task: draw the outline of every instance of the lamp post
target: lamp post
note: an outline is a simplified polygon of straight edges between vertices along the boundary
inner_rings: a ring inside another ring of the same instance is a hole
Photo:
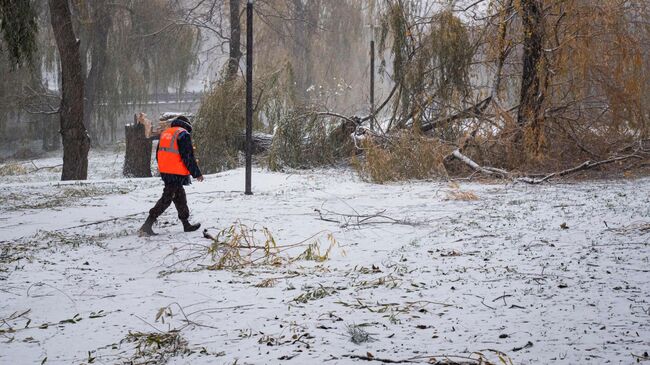
[[[371,20],[370,29],[371,34],[370,49],[370,105],[370,126],[371,130],[375,131],[375,125],[376,121],[375,116],[375,0],[370,0],[370,5],[369,12]]]
[[[246,65],[246,128],[245,155],[246,162],[245,191],[245,195],[252,195],[251,185],[252,165],[252,139],[253,117],[253,92],[252,88],[253,84],[253,6],[254,0],[247,0],[247,42]]]
[[[373,35],[372,39],[370,43],[370,115],[371,119],[370,120],[371,130],[375,131],[375,94],[374,96],[375,88],[375,51],[374,30],[374,26],[372,30],[373,31]]]

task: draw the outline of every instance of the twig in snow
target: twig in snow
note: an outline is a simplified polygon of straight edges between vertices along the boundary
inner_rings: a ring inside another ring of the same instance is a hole
[[[415,226],[420,224],[420,223],[402,219],[396,219],[384,214],[387,210],[382,210],[372,214],[349,214],[336,212],[323,208],[324,202],[320,209],[313,209],[319,215],[318,219],[329,222],[338,223],[343,229],[352,225],[357,226],[373,224],[394,224]]]
[[[369,361],[373,361],[384,363],[412,363],[415,362],[409,359],[399,360],[395,360],[386,358],[382,358],[368,355],[345,355],[351,359],[355,359]]]
[[[119,217],[116,217],[108,219],[97,221],[92,222],[75,226],[57,229],[52,231],[52,232],[56,232],[73,229],[78,228],[80,228],[105,223],[122,219],[129,218],[148,213],[148,210],[147,212],[143,212],[131,214]]]
[[[495,302],[500,299],[503,299],[504,303],[504,305],[507,305],[505,298],[510,297],[512,297],[512,295],[506,294],[504,292],[504,295],[498,297],[492,300],[492,302]]]
[[[30,174],[36,172],[40,170],[47,169],[52,169],[63,166],[63,164],[59,164],[51,166],[47,166],[39,167],[33,162],[35,161],[31,161],[31,162],[35,169],[27,172],[27,174]]]
[[[485,298],[481,296],[474,294],[467,293],[462,295],[467,295],[476,297],[480,299],[481,299],[481,304],[490,309],[495,310],[497,309],[495,308],[490,306],[485,303]]]
[[[51,288],[61,293],[65,296],[74,304],[76,304],[76,302],[68,294],[57,288],[49,284],[41,282],[37,282],[29,286],[26,293],[27,297],[30,297],[30,291],[33,287],[46,286]]]
[[[381,362],[382,363],[391,363],[395,364],[408,363],[446,364],[463,365],[476,365],[480,364],[487,365],[493,364],[483,357],[480,353],[479,358],[475,358],[459,355],[425,355],[413,357],[405,359],[395,359],[376,357],[370,353],[365,354],[367,355],[344,355],[344,357],[360,360]],[[443,361],[438,361],[439,359]]]

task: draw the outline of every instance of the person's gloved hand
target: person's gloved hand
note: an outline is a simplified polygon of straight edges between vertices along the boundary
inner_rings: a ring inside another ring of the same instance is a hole
[[[195,179],[199,182],[203,182],[204,181],[204,177],[202,176],[200,176]]]

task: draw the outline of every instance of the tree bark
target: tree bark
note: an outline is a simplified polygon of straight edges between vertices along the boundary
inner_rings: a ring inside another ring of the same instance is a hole
[[[226,80],[232,80],[238,74],[240,61],[242,56],[241,47],[241,32],[240,9],[240,0],[230,0],[230,31],[229,54],[229,58],[227,66]]]
[[[89,139],[84,122],[84,73],[82,67],[79,50],[79,43],[74,32],[68,0],[49,0],[52,27],[61,61],[61,74],[62,78],[61,89],[62,97],[60,109],[60,116],[61,132],[64,152],[63,159],[62,180],[83,180],[87,179]]]
[[[84,125],[90,128],[95,112],[95,105],[98,99],[100,93],[103,88],[103,76],[107,63],[108,58],[107,53],[109,31],[111,24],[111,19],[110,14],[107,10],[107,5],[99,2],[95,3],[93,1],[92,8],[93,24],[90,69],[86,78],[85,87],[84,116]],[[105,135],[109,128],[105,125],[113,121],[100,121],[94,131],[93,136],[94,142],[101,142],[106,140],[107,136]]]
[[[542,52],[544,31],[542,19],[541,6],[537,0],[521,0],[521,14],[523,25],[523,33],[524,37],[523,44],[524,50],[522,63],[523,63],[522,77],[520,93],[520,105],[518,113],[518,124],[521,126],[533,122],[540,117],[541,105],[544,95],[540,94],[541,84],[540,68],[543,57]]]
[[[520,96],[520,102],[517,121],[520,128],[526,129],[525,138],[525,147],[528,153],[538,154],[543,143],[543,104],[545,95],[542,83],[543,61],[543,44],[545,31],[543,21],[542,6],[538,0],[522,0],[520,10],[523,27],[523,65]],[[519,134],[516,143],[521,144],[523,135]]]
[[[312,84],[312,60],[311,62],[312,36],[316,29],[318,22],[318,12],[320,8],[320,2],[315,0],[304,3],[303,0],[293,0],[293,17],[292,54],[292,65],[296,86],[296,94],[302,103],[307,104],[309,100],[309,94],[307,90]]]
[[[499,33],[497,47],[499,54],[497,62],[497,67],[494,78],[491,94],[493,101],[498,103],[500,86],[502,78],[502,71],[507,57],[510,52],[511,48],[506,41],[508,26],[508,13],[512,5],[513,0],[508,0],[502,9],[503,15],[502,19],[499,24],[498,35]]]

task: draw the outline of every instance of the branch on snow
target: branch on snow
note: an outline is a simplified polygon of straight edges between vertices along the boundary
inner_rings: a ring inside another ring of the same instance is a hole
[[[455,149],[451,155],[467,165],[475,171],[491,176],[501,178],[514,180],[516,182],[521,182],[529,184],[540,184],[548,181],[553,178],[565,176],[581,171],[616,162],[634,158],[640,159],[643,158],[635,153],[623,156],[619,156],[596,162],[588,160],[577,166],[572,168],[551,173],[539,178],[533,177],[531,173],[521,177],[515,177],[512,173],[505,170],[491,167],[485,167],[480,165],[465,155],[461,153],[459,149]]]
[[[485,167],[481,166],[477,163],[465,155],[461,153],[459,149],[457,149],[452,152],[452,156],[456,158],[470,167],[475,171],[483,173],[487,175],[494,176],[501,178],[509,178],[511,174],[508,171],[496,168],[490,167]]]
[[[322,205],[320,209],[313,209],[319,215],[318,219],[329,222],[338,223],[343,228],[351,226],[358,226],[372,224],[395,224],[415,226],[421,224],[420,222],[411,221],[406,219],[396,219],[386,215],[384,210],[371,214],[362,214],[358,213],[354,214],[345,214],[325,209]]]
[[[541,178],[521,177],[515,180],[522,182],[530,184],[540,184],[553,178],[565,176],[573,173],[581,171],[586,170],[599,166],[619,161],[635,158],[641,159],[642,157],[635,154],[630,155],[615,157],[608,159],[596,162],[588,160],[577,166],[572,168],[552,173],[545,176]]]

